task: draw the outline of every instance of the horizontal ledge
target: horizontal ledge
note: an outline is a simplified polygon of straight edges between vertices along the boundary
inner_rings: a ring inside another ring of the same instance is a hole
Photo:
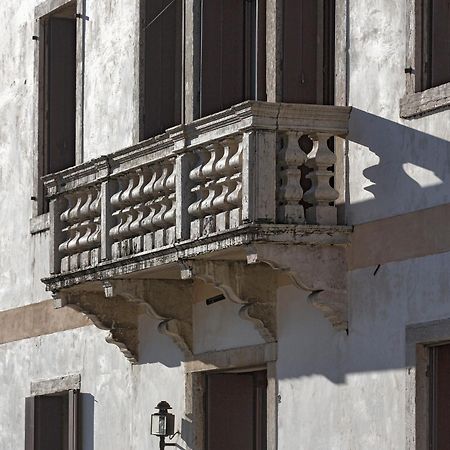
[[[400,101],[400,117],[407,119],[417,118],[423,115],[430,113],[437,112],[450,106],[450,83],[431,88],[421,92],[406,94]]]
[[[194,240],[183,241],[172,245],[114,260],[103,261],[94,267],[90,267],[75,271],[58,274],[42,279],[48,290],[55,291],[82,283],[107,279],[131,274],[150,269],[163,268],[182,260],[195,258],[208,254],[211,259],[217,259],[218,252],[233,249],[237,250],[255,243],[270,243],[282,245],[334,246],[345,246],[349,244],[352,227],[342,226],[298,225],[256,224],[248,224],[226,232],[216,233]],[[246,260],[243,255],[242,260]]]

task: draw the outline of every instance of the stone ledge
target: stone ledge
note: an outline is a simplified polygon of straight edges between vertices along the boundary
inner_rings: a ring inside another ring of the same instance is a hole
[[[400,99],[400,117],[410,119],[422,116],[428,113],[436,112],[450,106],[450,83],[446,83],[446,84],[428,89],[421,92],[406,94],[404,97]]]

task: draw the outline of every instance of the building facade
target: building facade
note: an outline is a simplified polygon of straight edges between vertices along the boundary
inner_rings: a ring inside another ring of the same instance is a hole
[[[161,440],[150,431],[151,415],[160,401],[168,401],[175,416],[174,429],[165,441],[187,450],[270,450],[447,449],[450,381],[450,242],[446,225],[450,217],[450,116],[450,2],[441,0],[142,0],[3,0],[0,9],[4,31],[0,46],[0,185],[1,189],[0,292],[0,448],[15,450],[158,449]]]

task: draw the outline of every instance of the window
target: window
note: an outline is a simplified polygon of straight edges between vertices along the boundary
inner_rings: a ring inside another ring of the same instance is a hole
[[[256,372],[232,373],[212,373],[206,375],[206,443],[205,447],[209,450],[227,450],[231,449],[248,450],[267,450],[267,376],[266,371],[254,371]]]
[[[424,90],[450,82],[450,30],[449,26],[450,20],[450,0],[423,0],[422,5],[422,67],[421,86],[417,86],[417,90]]]
[[[26,399],[25,436],[25,450],[78,450],[80,443],[78,422],[79,404],[79,394],[77,390],[70,390],[68,391],[52,394],[29,397]]]
[[[142,127],[141,138],[145,139],[162,133],[168,128],[181,123],[182,103],[182,5],[181,0],[144,0],[143,5],[143,20],[142,24],[143,50],[143,82],[142,86],[143,102],[143,108],[141,114]]]
[[[283,0],[283,24],[282,101],[292,103],[327,104],[334,104],[334,67],[335,27],[334,23],[335,11],[334,0]]]
[[[429,432],[430,450],[450,450],[450,428],[448,421],[450,414],[450,344],[429,347],[429,364],[428,368],[429,386],[429,410],[430,428]]]
[[[450,0],[407,0],[407,50],[405,71],[406,75],[406,95],[400,100],[400,116],[404,118],[412,118],[450,106],[450,29],[447,25],[450,21]]]
[[[71,2],[45,16],[40,19],[39,48],[39,167],[39,178],[44,175],[65,169],[75,164],[76,79],[76,4]],[[48,204],[44,199],[42,182],[39,182],[38,203],[38,214],[48,212]]]
[[[201,116],[205,116],[225,109],[248,99],[261,100],[266,100],[265,69],[265,0],[203,0],[201,16],[201,69],[200,92]]]

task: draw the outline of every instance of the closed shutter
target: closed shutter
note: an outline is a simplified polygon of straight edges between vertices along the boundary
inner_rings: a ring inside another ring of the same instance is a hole
[[[432,348],[431,357],[432,370],[431,393],[430,397],[431,401],[431,422],[432,426],[431,435],[431,450],[450,450],[450,428],[449,424],[450,416],[450,345],[437,346]]]
[[[78,450],[78,448],[81,448],[80,436],[79,419],[79,401],[80,395],[78,391],[74,390],[70,390],[68,393],[68,450]]]
[[[206,437],[208,450],[228,450],[232,449],[247,450],[266,450],[266,436],[267,432],[266,421],[266,371],[260,372],[213,374],[207,375],[207,392]]]
[[[50,17],[47,23],[47,59],[46,64],[47,70],[47,121],[47,156],[46,173],[53,173],[75,165],[75,116],[76,106],[75,102],[76,76],[76,24],[75,19],[68,18]]]
[[[35,445],[34,450],[68,450],[67,433],[67,419],[68,415],[67,402],[67,396],[59,395],[47,395],[35,397]]]
[[[227,108],[244,100],[245,96],[245,77],[246,73],[245,60],[245,0],[203,0],[202,5],[201,89],[201,115],[205,116]]]
[[[162,133],[168,128],[181,123],[182,67],[182,8],[180,0],[147,0],[145,4],[144,37],[144,85],[143,138],[148,138]]]
[[[431,5],[432,29],[431,58],[431,85],[428,87],[433,87],[450,82],[450,0],[432,0]]]

